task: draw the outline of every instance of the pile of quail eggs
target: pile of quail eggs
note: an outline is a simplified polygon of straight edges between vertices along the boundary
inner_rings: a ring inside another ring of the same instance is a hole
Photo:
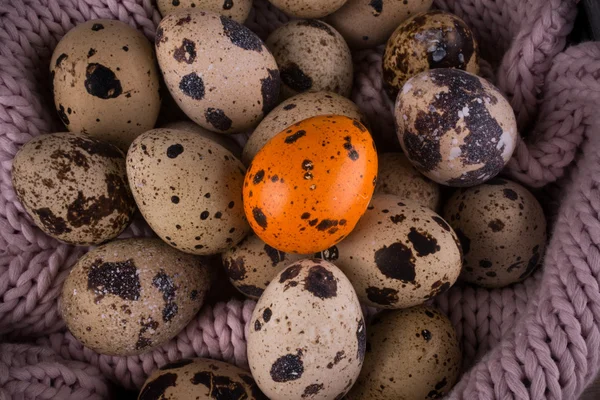
[[[478,45],[468,26],[459,17],[431,8],[432,0],[270,0],[294,19],[276,30],[264,41],[243,25],[252,7],[252,0],[157,0],[162,16],[153,46],[140,32],[117,20],[94,20],[78,25],[61,38],[51,59],[50,71],[55,107],[68,132],[40,135],[22,147],[13,162],[13,185],[25,210],[41,230],[65,244],[95,246],[77,262],[64,284],[59,308],[71,333],[87,347],[106,355],[139,355],[161,346],[180,333],[199,311],[218,272],[205,256],[221,254],[223,270],[240,294],[258,301],[246,333],[250,371],[210,359],[181,360],[154,372],[141,390],[139,399],[434,399],[448,394],[461,373],[461,350],[450,319],[426,303],[458,282],[496,289],[521,281],[531,274],[543,258],[547,227],[540,203],[525,187],[497,176],[512,156],[518,137],[513,110],[499,90],[478,75]],[[353,81],[353,51],[385,44],[382,85],[392,101],[401,153],[377,152],[368,123],[350,97]],[[158,237],[115,240],[130,223],[137,209]],[[157,125],[162,104],[183,111],[189,120]],[[384,309],[368,321],[360,305]],[[251,134],[243,149],[232,138],[238,133]]]

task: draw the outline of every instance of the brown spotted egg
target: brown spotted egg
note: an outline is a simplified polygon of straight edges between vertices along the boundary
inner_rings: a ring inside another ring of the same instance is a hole
[[[436,309],[426,306],[417,306],[404,310],[384,311],[376,316],[368,328],[367,350],[364,365],[357,383],[344,399],[355,400],[442,399],[452,388],[460,375],[462,355],[456,333],[449,319]]]
[[[296,94],[310,90],[317,91],[331,91],[346,97],[350,97],[353,80],[353,66],[351,53],[344,39],[336,30],[326,23],[316,20],[296,20],[288,23],[278,28],[268,37],[266,44],[273,54],[280,69],[282,82],[281,91],[282,98],[288,98]]]
[[[479,70],[478,53],[478,47],[475,39],[470,29],[461,19],[454,15],[440,10],[434,10],[414,16],[398,26],[387,42],[383,60],[383,76],[384,86],[391,100],[396,99],[398,93],[409,78],[423,71],[440,68],[455,68],[477,74]]]
[[[306,257],[304,256],[291,253],[285,253],[274,248],[265,243],[256,234],[250,234],[240,243],[222,254],[222,260],[223,266],[231,282],[241,293],[250,298],[258,299],[272,279],[288,265],[293,262],[298,261]]]
[[[253,400],[268,400],[257,386],[251,375],[246,371],[233,365],[217,360],[196,358],[198,359],[182,359],[166,365],[155,371],[149,376],[141,390],[138,400]]]
[[[51,59],[50,68],[55,104],[59,117],[70,131],[85,133],[117,145],[126,152],[129,145],[139,134],[153,128],[158,116],[161,103],[159,92],[159,78],[153,49],[151,44],[141,32],[118,20],[92,20],[76,26],[63,37],[55,49]]]
[[[127,174],[134,197],[143,216],[153,230],[166,242],[184,252],[195,254],[216,254],[226,250],[242,240],[250,230],[244,213],[242,199],[242,187],[245,174],[245,169],[239,160],[223,147],[195,133],[177,130],[156,129],[144,133],[134,141],[127,155]]]
[[[37,226],[50,236],[66,243],[82,245],[99,244],[116,237],[129,225],[136,208],[127,181],[124,155],[116,146],[79,133],[56,133],[38,136],[23,146],[13,160],[12,171],[12,179],[14,188],[25,209]]]
[[[282,400],[308,398],[331,399],[341,399],[353,385],[360,371],[365,353],[365,325],[360,306],[352,285],[340,270],[332,264],[324,260],[308,259],[293,263],[277,275],[265,290],[254,310],[247,335],[248,357],[250,368],[258,386],[271,400]]]
[[[234,140],[233,140],[231,135],[223,135],[208,130],[190,121],[177,121],[179,122],[174,122],[164,125],[163,128],[177,130],[181,130],[196,133],[222,146],[228,150],[239,159],[241,153],[241,149],[238,143]]]
[[[309,118],[320,115],[343,115],[363,122],[364,118],[358,106],[350,100],[333,92],[322,91],[318,92],[305,92],[292,97],[284,101],[269,113],[256,128],[248,140],[243,150],[242,161],[248,166],[260,149],[272,138],[289,127],[297,123]]]
[[[542,259],[546,243],[546,221],[542,207],[534,196],[521,185],[497,177],[483,185],[458,191],[449,199],[444,209],[444,216],[453,228],[461,241],[464,253],[464,264],[460,279],[485,287],[502,287],[522,280],[531,275]]]
[[[420,304],[433,297],[448,290],[456,281],[461,271],[462,261],[460,245],[457,237],[448,224],[431,209],[392,195],[379,194],[374,196],[372,201],[366,212],[350,235],[337,245],[337,259],[335,263],[346,275],[353,285],[361,302],[370,306],[381,308],[404,308]]]
[[[244,23],[248,16],[252,7],[252,0],[157,0],[156,3],[161,15],[164,17],[173,12],[183,9],[192,9],[196,8],[202,10],[214,12],[227,17],[239,23]]]
[[[71,333],[84,345],[101,354],[126,356],[144,353],[165,343],[179,333],[200,310],[210,282],[209,270],[200,258],[177,251],[157,239],[128,239],[114,241],[94,249],[82,257],[71,271],[64,284],[60,304],[60,313]]]
[[[396,101],[395,110],[398,137],[403,150],[413,165],[423,174],[434,181],[445,185],[463,187],[480,184],[497,175],[511,158],[517,142],[517,128],[514,113],[509,103],[496,88],[485,80],[469,73],[455,69],[437,69],[421,73],[407,81]]]
[[[378,159],[379,163],[377,182],[375,193],[393,194],[404,199],[416,202],[433,210],[437,210],[440,199],[440,189],[438,185],[421,174],[417,171],[402,153],[385,153],[379,155]]]
[[[279,71],[275,60],[258,36],[247,28],[229,18],[212,12],[189,9],[170,14],[162,20],[157,30],[155,46],[159,65],[169,91],[179,106],[194,122],[207,129],[221,133],[236,133],[255,127],[260,121],[277,103],[280,86]]]
[[[342,6],[348,0],[325,0],[327,1],[319,0],[270,0],[271,3],[287,14],[299,18],[321,18],[334,12]]]
[[[326,18],[326,21],[339,31],[352,49],[363,49],[377,46],[386,42],[400,23],[415,14],[426,11],[431,7],[433,0],[348,0],[344,6]]]

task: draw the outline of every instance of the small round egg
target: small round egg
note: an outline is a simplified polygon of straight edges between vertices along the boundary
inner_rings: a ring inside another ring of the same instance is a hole
[[[27,212],[38,227],[48,235],[65,243],[80,245],[99,244],[116,237],[128,226],[136,209],[134,200],[127,182],[124,154],[118,147],[80,133],[57,133],[40,135],[23,146],[13,159],[12,168],[12,182],[18,197]]]
[[[331,91],[346,97],[350,97],[353,80],[353,68],[352,55],[344,39],[333,27],[319,20],[295,20],[284,25],[275,30],[266,40],[266,44],[273,54],[280,69],[281,77],[281,94],[283,98],[288,98],[296,94],[311,90],[316,91]]]
[[[441,399],[449,392],[457,381],[461,368],[462,356],[456,333],[449,319],[436,309],[426,306],[417,306],[406,310],[384,311],[376,316],[368,328],[367,350],[364,365],[357,382],[345,399],[352,400],[418,400]]]
[[[242,198],[242,187],[245,171],[242,163],[223,147],[193,132],[164,129],[155,129],[145,133],[135,140],[127,154],[127,174],[134,197],[143,216],[153,230],[166,242],[184,252],[203,255],[220,253],[241,241],[250,230],[244,214]]]
[[[267,399],[257,386],[251,375],[246,371],[233,365],[217,360],[197,358],[198,359],[184,359],[168,364],[153,372],[146,381],[139,394],[138,400],[254,400],[263,400]]]
[[[422,173],[433,181],[450,186],[464,187],[478,185],[496,176],[510,159],[516,146],[518,133],[514,113],[509,103],[498,90],[484,79],[457,69],[438,69],[424,72],[410,79],[405,85],[396,102],[394,111],[399,141],[405,154],[414,166]]]
[[[379,194],[374,196],[370,206],[353,231],[341,242],[337,245],[337,259],[335,263],[346,275],[353,285],[361,302],[367,305],[380,308],[404,308],[418,305],[447,290],[455,283],[461,271],[462,259],[460,244],[456,235],[445,221],[431,209],[405,200],[393,195],[383,195]]]
[[[209,130],[220,133],[236,133],[255,127],[260,121],[277,103],[280,87],[279,71],[275,60],[258,36],[247,28],[227,17],[212,12],[190,9],[171,13],[161,21],[157,30],[155,45],[159,64],[166,84],[175,101],[188,117],[201,126]]]
[[[385,153],[379,155],[379,163],[377,185],[374,193],[392,194],[407,200],[412,201],[429,208],[435,211],[438,207],[440,200],[440,190],[439,185],[419,173],[402,153]]]
[[[475,74],[479,73],[478,48],[477,43],[469,27],[458,16],[439,10],[434,10],[417,15],[399,25],[387,42],[383,60],[383,76],[384,86],[391,100],[395,100],[398,93],[409,78],[421,72],[438,68],[455,68]]]
[[[214,12],[229,18],[239,23],[243,24],[247,18],[252,7],[252,0],[157,0],[156,3],[159,10],[162,16],[165,17],[171,13],[177,11],[184,9],[197,9]]]
[[[251,234],[240,243],[222,254],[222,260],[223,266],[231,282],[241,293],[250,298],[257,299],[260,297],[271,280],[288,265],[293,262],[303,259],[305,256],[283,252],[276,249],[263,242],[258,236]]]
[[[534,196],[521,185],[504,179],[496,178],[483,185],[458,191],[453,194],[444,207],[444,217],[454,229],[461,242],[464,253],[464,263],[461,279],[481,286],[493,288],[503,287],[522,280],[531,275],[542,260],[547,239],[546,232],[546,221],[542,207]]]
[[[126,152],[131,142],[140,134],[154,127],[160,110],[159,79],[153,48],[148,40],[141,32],[118,20],[102,20],[87,21],[70,30],[60,41],[55,49],[50,62],[50,70],[56,109],[61,120],[70,131],[82,132],[117,145]]]
[[[84,345],[101,354],[124,356],[141,354],[162,345],[178,334],[200,310],[210,282],[209,270],[201,258],[179,252],[157,239],[144,238],[113,241],[90,251],[79,260],[65,281],[59,305],[61,314],[71,333]]]
[[[431,7],[433,0],[386,1],[382,0],[349,0],[340,9],[327,17],[326,21],[341,33],[351,48],[358,49],[372,48],[386,42],[398,25],[411,16],[426,11]]]
[[[247,335],[247,344],[249,365],[256,382],[270,400],[283,400],[307,398],[332,399],[341,399],[353,385],[360,371],[365,354],[366,332],[360,305],[351,284],[339,269],[327,261],[306,259],[290,265],[275,277],[259,300],[253,313]]]
[[[271,246],[284,252],[300,254],[309,254],[318,252],[333,246],[350,233],[366,209],[376,184],[377,158],[375,146],[367,129],[357,120],[344,116],[331,115],[314,117],[296,124],[275,136],[258,152],[246,174],[243,191],[245,212],[251,227],[261,239]]]
[[[285,13],[294,17],[301,18],[321,18],[336,11],[345,4],[347,0],[329,0],[325,1],[321,0],[270,0],[270,2]]]
[[[245,145],[242,156],[242,160],[245,165],[249,165],[256,154],[270,139],[290,126],[303,120],[320,115],[344,115],[359,120],[363,121],[363,116],[357,105],[350,100],[333,92],[321,91],[319,92],[307,92],[299,94],[284,101],[269,113],[256,128]]]
[[[190,121],[180,121],[167,124],[162,127],[166,129],[181,130],[196,133],[222,146],[228,150],[238,158],[241,156],[241,149],[238,143],[233,140],[231,136],[219,134],[208,130]]]

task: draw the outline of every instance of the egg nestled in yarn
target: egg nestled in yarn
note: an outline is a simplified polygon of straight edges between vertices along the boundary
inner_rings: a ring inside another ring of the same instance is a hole
[[[345,116],[328,115],[310,118],[291,126],[270,140],[256,155],[246,174],[243,191],[245,213],[252,228],[261,239],[271,246],[281,251],[302,254],[312,254],[330,247],[344,238],[354,227],[366,209],[376,185],[377,155],[373,140],[367,129],[358,121]]]

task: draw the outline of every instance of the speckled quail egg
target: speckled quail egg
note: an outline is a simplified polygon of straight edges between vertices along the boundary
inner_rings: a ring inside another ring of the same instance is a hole
[[[365,326],[360,305],[351,284],[339,269],[327,261],[306,259],[290,265],[273,279],[256,305],[247,334],[249,365],[257,384],[271,400],[311,398],[328,399],[341,399],[354,383],[360,371],[365,353]]]
[[[162,127],[166,129],[181,130],[196,133],[222,146],[228,150],[238,158],[241,156],[241,149],[238,143],[232,139],[231,135],[222,135],[208,130],[190,121],[180,121],[174,122],[165,125]]]
[[[335,263],[346,275],[353,285],[361,302],[367,305],[380,308],[404,308],[420,304],[433,297],[448,290],[455,282],[460,274],[462,263],[461,251],[458,238],[447,223],[431,209],[392,195],[377,194],[373,198],[370,206],[353,231],[341,242],[337,245],[337,259]]]
[[[245,173],[245,169],[239,160],[223,147],[195,133],[168,129],[155,129],[145,133],[135,140],[127,154],[127,174],[134,197],[142,214],[152,229],[166,242],[182,251],[195,254],[216,254],[226,250],[243,239],[250,230],[244,214],[242,199],[242,186]]]
[[[295,20],[284,25],[275,30],[266,40],[266,44],[273,54],[280,69],[281,77],[281,94],[284,99],[309,90],[318,91],[331,91],[347,97],[351,94],[353,79],[353,66],[351,53],[344,39],[336,30],[326,23],[316,20]]]
[[[261,122],[254,131],[247,142],[243,150],[242,160],[245,165],[249,165],[256,154],[270,139],[287,128],[294,124],[315,116],[322,115],[344,115],[358,120],[363,121],[363,116],[357,105],[350,100],[333,92],[321,91],[319,92],[305,92],[292,97],[284,101],[269,113]]]
[[[244,209],[251,227],[258,236],[271,246],[285,252],[300,254],[309,254],[318,252],[333,246],[350,233],[367,208],[376,184],[377,166],[377,155],[374,143],[368,131],[359,121],[343,116],[328,115],[310,118],[294,125],[274,137],[257,154],[247,172],[243,186]]]
[[[520,185],[500,178],[496,178],[483,185],[455,192],[445,205],[444,216],[453,228],[461,241],[464,253],[464,263],[461,279],[485,287],[502,287],[523,280],[532,273],[541,261],[546,243],[546,222],[543,210],[536,198],[526,189]]]
[[[128,186],[125,167],[125,156],[116,146],[79,133],[58,133],[40,135],[23,146],[12,161],[12,179],[14,188],[25,209],[37,226],[50,236],[66,243],[84,245],[99,244],[118,236],[129,224],[136,209],[134,200]]]
[[[161,15],[164,17],[173,12],[183,9],[192,9],[196,8],[202,10],[211,11],[232,19],[233,20],[239,23],[244,23],[248,16],[252,7],[252,0],[157,0],[156,3]]]
[[[375,189],[375,193],[392,194],[407,200],[413,201],[429,208],[435,211],[438,207],[440,198],[440,189],[438,185],[421,174],[417,171],[402,153],[385,153],[378,156],[379,163],[377,185]]]
[[[408,18],[419,13],[426,11],[431,7],[433,0],[348,0],[344,6],[326,18],[327,22],[340,32],[351,48],[358,49],[370,48],[385,43],[399,25]]]
[[[189,9],[172,13],[162,20],[157,30],[155,45],[159,64],[168,89],[179,106],[194,122],[207,129],[220,133],[236,133],[255,127],[260,121],[277,103],[280,86],[279,71],[275,60],[258,36],[247,28],[227,17],[207,11]]]
[[[72,334],[87,347],[102,354],[126,356],[144,353],[167,342],[183,329],[200,309],[210,282],[209,270],[200,258],[177,251],[158,239],[128,239],[114,241],[92,250],[82,257],[71,271],[64,284],[60,304],[60,312]]]
[[[321,18],[334,12],[342,6],[348,0],[329,0],[325,1],[321,0],[270,0],[270,2],[285,13],[294,17],[301,18]]]
[[[285,253],[274,248],[265,243],[257,235],[251,234],[237,245],[222,254],[222,258],[223,266],[231,282],[241,293],[250,298],[258,299],[271,280],[289,264],[307,257],[306,256],[289,253]]]
[[[451,390],[459,377],[462,357],[456,333],[449,319],[436,309],[426,306],[419,306],[404,310],[384,311],[376,316],[368,328],[367,350],[364,365],[357,382],[345,399],[352,400],[420,400],[441,399]]]
[[[64,36],[55,49],[50,62],[50,68],[56,109],[61,120],[70,131],[82,132],[118,145],[125,152],[136,136],[154,127],[160,109],[159,78],[152,46],[142,33],[126,24],[117,20],[92,20],[76,26]]]
[[[215,360],[197,358],[199,359],[184,359],[168,364],[153,372],[148,378],[141,390],[138,400],[268,400],[257,386],[254,380],[248,372],[236,366]]]
[[[517,128],[514,113],[509,103],[498,90],[484,79],[457,69],[438,69],[424,72],[410,79],[405,85],[396,102],[395,109],[395,117],[398,128],[397,133],[402,148],[410,161],[418,170],[429,178],[444,185],[464,187],[480,184],[496,176],[511,158],[517,142]]]
[[[421,72],[438,68],[455,68],[475,74],[479,73],[478,48],[477,43],[470,29],[461,19],[454,15],[440,10],[434,10],[417,15],[406,21],[397,28],[387,42],[383,60],[383,76],[384,86],[391,100],[395,100],[398,93],[409,78]]]

